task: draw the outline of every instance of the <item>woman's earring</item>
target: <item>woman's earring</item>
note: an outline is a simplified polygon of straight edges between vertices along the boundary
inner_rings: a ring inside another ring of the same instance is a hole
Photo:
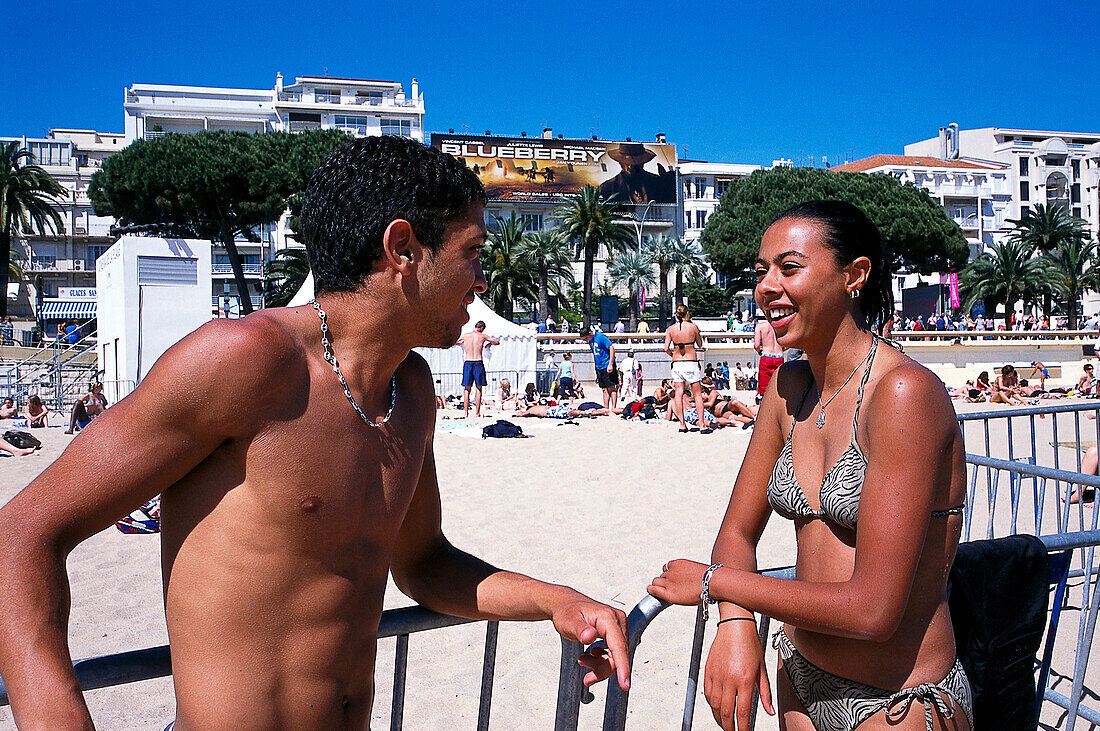
[[[852,299],[857,299],[860,295],[860,291],[859,289],[855,289],[851,291],[850,290],[849,297]]]

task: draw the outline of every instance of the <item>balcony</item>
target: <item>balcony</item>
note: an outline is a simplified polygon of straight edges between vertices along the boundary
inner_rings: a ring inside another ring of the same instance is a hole
[[[217,275],[226,275],[233,276],[232,266],[227,263],[212,263],[212,274]],[[262,264],[247,264],[242,264],[242,270],[246,276],[262,276]]]
[[[145,132],[145,139],[150,140],[158,140],[162,137],[168,133],[163,130],[159,129],[146,129]]]
[[[367,125],[336,125],[335,128],[341,131],[358,136],[367,136]]]
[[[321,123],[317,121],[289,121],[288,123],[290,132],[300,132],[308,130],[317,130],[321,129]]]

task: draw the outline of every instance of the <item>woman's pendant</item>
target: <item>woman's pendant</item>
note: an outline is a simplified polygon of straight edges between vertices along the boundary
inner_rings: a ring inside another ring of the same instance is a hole
[[[825,424],[825,413],[823,407],[819,411],[819,415],[816,421],[816,426],[818,430],[822,429]]]

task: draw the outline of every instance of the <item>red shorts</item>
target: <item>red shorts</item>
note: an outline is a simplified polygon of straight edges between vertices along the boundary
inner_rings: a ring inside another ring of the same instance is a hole
[[[784,358],[775,356],[765,355],[761,355],[759,359],[758,370],[758,381],[757,394],[761,395],[765,393],[774,373],[784,363]]]

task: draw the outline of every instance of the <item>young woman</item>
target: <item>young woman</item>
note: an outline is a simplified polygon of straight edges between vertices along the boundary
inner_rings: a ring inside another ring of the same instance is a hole
[[[969,729],[972,703],[969,684],[958,660],[944,588],[961,532],[965,476],[963,442],[950,401],[939,378],[873,334],[871,326],[891,312],[890,282],[877,229],[863,213],[846,202],[819,202],[800,205],[781,214],[765,232],[756,265],[756,301],[771,323],[782,347],[805,350],[805,359],[784,364],[767,390],[712,555],[716,567],[681,559],[668,563],[648,589],[657,598],[681,604],[699,604],[701,590],[717,601],[721,620],[707,660],[704,690],[716,718],[725,729],[746,727],[756,686],[765,709],[772,713],[771,692],[752,613],[760,611],[785,623],[772,640],[781,660],[775,688],[784,728],[835,731],[926,728]],[[797,546],[796,580],[758,576],[756,546],[772,511],[793,522]]]
[[[34,395],[29,398],[23,414],[29,428],[39,428],[48,426],[48,412],[45,408],[39,396]]]
[[[512,391],[511,387],[510,380],[506,378],[502,378],[499,383],[498,393],[497,394],[499,407],[500,411],[517,410],[517,395]]]
[[[701,385],[702,373],[700,369],[698,352],[703,346],[700,329],[690,319],[690,313],[686,305],[680,303],[675,310],[676,322],[666,330],[664,341],[664,351],[672,358],[672,379],[675,395],[672,402],[676,417],[681,423],[681,432],[690,431],[684,418],[681,401],[686,386],[694,400],[699,417],[698,426],[701,433],[711,433],[703,417],[704,409],[702,403]]]

